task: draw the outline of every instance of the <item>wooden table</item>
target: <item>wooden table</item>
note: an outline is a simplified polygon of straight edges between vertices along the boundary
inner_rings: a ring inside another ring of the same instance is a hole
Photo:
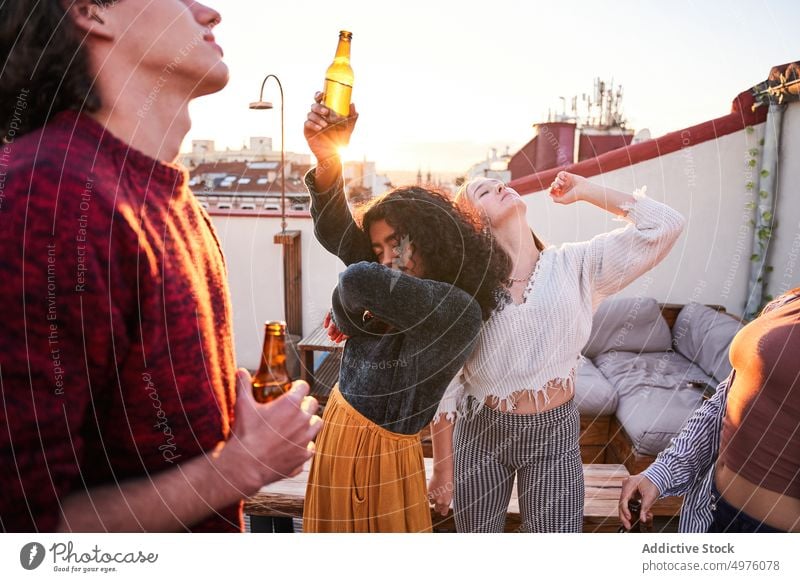
[[[586,491],[584,509],[584,532],[616,532],[620,524],[617,515],[617,509],[622,480],[630,475],[623,465],[619,464],[583,464]],[[245,513],[256,515],[302,517],[309,465],[307,464],[302,473],[296,477],[278,482],[263,488],[252,497],[246,500],[244,509]],[[515,486],[509,507],[506,523],[506,532],[518,531],[521,523],[517,493]],[[452,510],[446,518],[432,511],[433,528],[437,532],[455,532]],[[425,458],[426,475],[430,478],[433,463],[432,459]]]
[[[309,384],[311,391],[311,395],[316,397],[323,405],[332,386],[338,379],[339,365],[344,344],[331,341],[328,337],[327,330],[320,325],[312,333],[301,339],[297,346],[301,357],[301,379]],[[314,368],[315,352],[330,352],[331,354],[320,366],[316,371]]]

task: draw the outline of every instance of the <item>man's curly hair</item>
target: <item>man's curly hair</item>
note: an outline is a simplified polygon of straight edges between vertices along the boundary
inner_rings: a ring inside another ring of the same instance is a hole
[[[82,46],[82,36],[67,12],[71,2],[54,0],[41,1],[22,0],[6,3],[2,8],[0,22],[0,139],[12,140],[16,137],[42,126],[56,113],[70,109],[94,111],[100,107],[99,97],[93,90],[93,80],[89,70],[86,52]],[[103,5],[113,0],[92,0],[94,4]],[[20,111],[21,96],[25,96],[24,111]]]
[[[383,220],[394,229],[396,237],[400,240],[407,239],[423,261],[425,278],[453,284],[469,294],[479,303],[484,321],[488,319],[493,311],[504,306],[507,295],[504,284],[510,274],[510,259],[488,231],[483,229],[475,217],[458,209],[450,197],[443,193],[419,187],[406,187],[396,189],[373,200],[362,209],[361,222],[362,229],[367,233],[376,221]]]

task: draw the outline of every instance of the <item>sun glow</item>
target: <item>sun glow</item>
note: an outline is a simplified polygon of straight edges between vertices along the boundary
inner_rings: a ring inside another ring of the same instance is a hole
[[[351,161],[353,154],[349,146],[341,146],[337,148],[339,157],[343,161]]]

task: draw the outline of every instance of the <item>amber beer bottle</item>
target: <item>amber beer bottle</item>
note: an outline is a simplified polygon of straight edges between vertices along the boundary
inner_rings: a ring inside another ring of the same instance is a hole
[[[352,33],[347,31],[340,31],[338,43],[334,60],[326,72],[324,90],[324,105],[340,116],[345,117],[349,116],[351,95],[354,77],[350,62],[350,53]]]
[[[286,323],[282,321],[268,321],[265,325],[265,334],[260,365],[258,371],[252,379],[252,387],[255,400],[261,403],[267,403],[279,397],[291,388],[292,383],[286,367],[285,335]]]
[[[642,504],[640,499],[630,499],[628,502],[628,508],[631,515],[631,529],[627,530],[621,525],[618,531],[621,533],[652,533],[652,524],[646,524],[641,521],[641,506]]]

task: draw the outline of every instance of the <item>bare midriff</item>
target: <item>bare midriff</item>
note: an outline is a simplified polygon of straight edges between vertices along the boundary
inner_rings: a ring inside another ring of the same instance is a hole
[[[789,532],[800,532],[800,499],[790,497],[754,484],[725,466],[719,461],[716,466],[715,477],[716,486],[727,503],[756,519],[774,528]]]
[[[507,399],[501,399],[491,395],[485,399],[485,405],[493,409],[514,414],[537,414],[555,408],[568,402],[574,397],[574,391],[571,383],[561,383],[556,381],[543,390],[523,390],[512,393]],[[509,400],[515,403],[512,409],[506,404]]]

